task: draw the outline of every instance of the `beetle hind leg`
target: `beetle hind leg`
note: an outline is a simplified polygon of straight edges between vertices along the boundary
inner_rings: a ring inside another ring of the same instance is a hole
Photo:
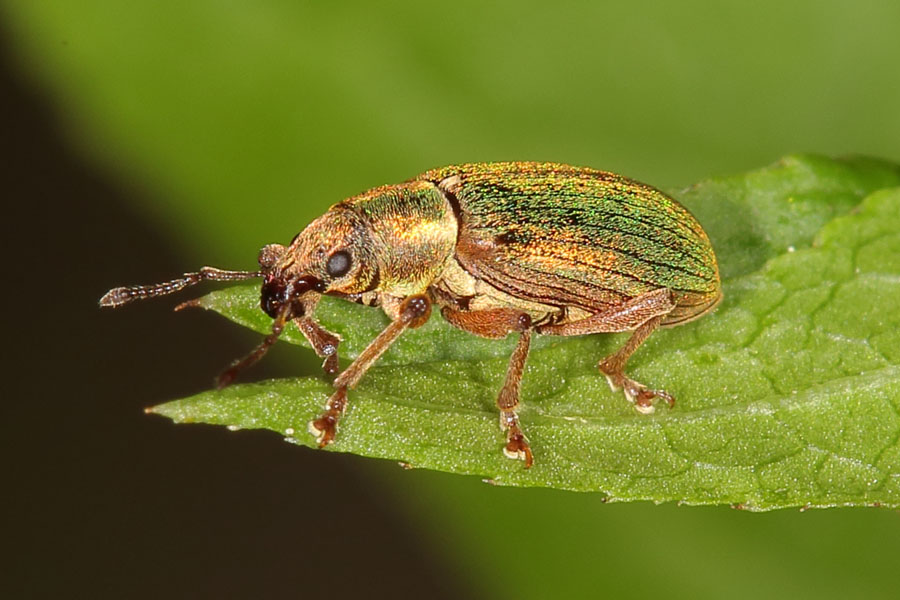
[[[654,390],[625,376],[624,370],[628,359],[647,338],[654,331],[659,327],[665,318],[676,306],[670,289],[660,288],[633,298],[619,305],[581,320],[563,324],[544,325],[538,328],[539,333],[553,335],[580,335],[594,333],[609,333],[633,330],[631,337],[617,352],[601,360],[598,364],[598,368],[606,377],[613,391],[623,390],[626,397],[640,413],[649,414],[655,410],[654,400],[663,399],[671,408],[676,400],[664,390]]]
[[[636,329],[625,345],[615,353],[601,360],[598,364],[598,368],[606,377],[609,384],[613,391],[622,389],[627,399],[633,403],[636,409],[643,414],[650,414],[655,411],[654,400],[658,398],[664,400],[670,408],[674,406],[675,400],[673,396],[662,390],[653,390],[625,375],[624,369],[629,357],[640,345],[659,325],[664,317],[662,314],[649,320]]]

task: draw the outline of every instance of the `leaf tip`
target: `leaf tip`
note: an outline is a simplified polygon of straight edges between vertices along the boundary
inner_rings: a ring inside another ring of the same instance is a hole
[[[168,418],[176,423],[189,423],[192,419],[184,414],[183,411],[179,410],[178,401],[174,402],[168,402],[149,407],[144,408],[144,414],[153,414]]]

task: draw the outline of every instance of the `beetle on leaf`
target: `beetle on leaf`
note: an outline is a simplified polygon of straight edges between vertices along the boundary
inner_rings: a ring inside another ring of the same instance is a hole
[[[674,406],[674,397],[630,379],[624,372],[628,358],[656,328],[682,324],[709,312],[721,300],[721,286],[715,257],[706,233],[686,209],[657,189],[612,173],[552,163],[510,162],[465,164],[432,170],[402,184],[379,187],[336,204],[286,245],[268,244],[259,253],[260,271],[227,271],[208,267],[163,284],[114,288],[99,301],[102,307],[116,307],[134,300],[169,294],[204,280],[229,281],[262,277],[261,309],[274,319],[271,332],[256,349],[221,373],[217,383],[220,388],[232,383],[238,372],[262,358],[290,320],[302,331],[330,374],[338,373],[338,337],[320,327],[313,314],[322,293],[371,306],[380,306],[392,321],[334,381],[335,390],[326,403],[324,412],[308,425],[322,448],[333,441],[348,400],[347,393],[403,332],[426,323],[435,304],[451,325],[487,339],[519,334],[497,402],[501,428],[506,431],[505,455],[533,465],[533,453],[517,416],[520,383],[533,334],[564,336],[631,331],[632,335],[620,349],[597,364],[614,390],[621,388],[639,412],[651,413],[658,398]]]

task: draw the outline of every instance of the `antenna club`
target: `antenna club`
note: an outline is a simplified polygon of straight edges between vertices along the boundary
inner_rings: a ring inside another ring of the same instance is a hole
[[[110,289],[100,300],[98,306],[105,308],[114,308],[127,303],[134,299],[128,288],[122,287]]]

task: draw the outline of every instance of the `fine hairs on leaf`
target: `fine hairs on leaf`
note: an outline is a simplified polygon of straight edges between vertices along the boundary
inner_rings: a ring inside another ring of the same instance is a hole
[[[337,441],[327,449],[401,461],[416,467],[484,477],[502,485],[533,486],[602,493],[611,501],[642,500],[738,505],[751,511],[790,507],[900,505],[900,166],[874,160],[792,156],[757,172],[706,181],[674,195],[697,217],[711,237],[721,268],[725,299],[715,313],[689,324],[655,333],[631,360],[634,378],[666,389],[679,399],[674,409],[661,408],[652,416],[638,414],[596,369],[597,361],[623,343],[623,335],[597,335],[575,338],[536,336],[522,385],[520,416],[534,448],[535,464],[529,471],[502,456],[495,401],[516,336],[499,341],[479,339],[451,327],[436,316],[418,330],[406,332],[352,392]],[[294,443],[314,447],[316,439],[306,434],[306,423],[318,413],[332,389],[327,378],[319,375],[238,385],[153,407],[152,411],[177,421],[274,430]],[[341,357],[344,365],[384,328],[387,319],[381,311],[325,297],[315,313],[322,325],[342,336]],[[263,333],[271,331],[271,320],[259,310],[259,286],[240,285],[201,297],[196,304]],[[306,346],[302,334],[289,325],[280,339]]]

